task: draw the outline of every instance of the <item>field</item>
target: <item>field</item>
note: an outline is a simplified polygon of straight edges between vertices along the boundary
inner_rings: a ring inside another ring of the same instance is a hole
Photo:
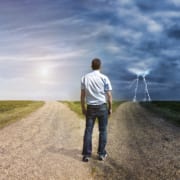
[[[24,117],[32,112],[43,105],[44,103],[40,101],[0,101],[0,128],[1,128],[13,122],[14,122],[19,119]]]
[[[176,125],[180,126],[180,101],[153,101],[149,103],[141,102],[140,104],[145,107],[149,109],[149,110],[153,112],[173,123]]]

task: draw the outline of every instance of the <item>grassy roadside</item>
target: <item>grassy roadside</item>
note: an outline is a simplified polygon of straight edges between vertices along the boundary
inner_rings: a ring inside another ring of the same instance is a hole
[[[180,126],[180,101],[153,101],[149,103],[141,102],[140,104],[144,107],[156,114],[162,117],[168,121],[178,126]]]
[[[84,118],[84,116],[82,114],[80,101],[59,101],[61,102],[68,105],[69,108],[73,111],[77,113],[80,118]],[[113,111],[114,112],[115,112],[119,105],[123,103],[123,101],[113,101],[112,107]]]
[[[113,101],[112,105],[112,109],[114,113],[118,107],[126,101]]]
[[[65,104],[66,104],[70,109],[76,113],[77,113],[77,115],[81,118],[85,117],[82,115],[82,114],[80,101],[58,101]]]
[[[2,128],[26,116],[42,106],[45,103],[41,101],[0,101],[0,128]]]

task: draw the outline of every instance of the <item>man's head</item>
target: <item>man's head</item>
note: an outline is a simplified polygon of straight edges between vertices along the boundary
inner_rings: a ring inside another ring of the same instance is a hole
[[[92,65],[91,66],[93,70],[99,70],[101,67],[101,60],[97,58],[96,58],[92,60]]]

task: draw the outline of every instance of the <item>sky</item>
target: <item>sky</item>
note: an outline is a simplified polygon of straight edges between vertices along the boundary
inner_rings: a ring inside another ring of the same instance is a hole
[[[152,100],[180,100],[180,1],[176,0],[78,0],[0,0],[0,99],[34,99],[57,100],[79,100],[80,92],[80,80],[83,75],[91,71],[91,60],[96,57],[102,59],[102,67],[101,72],[107,75],[111,81],[113,89],[112,92],[114,100],[132,100],[134,96],[137,75],[139,75],[139,86],[137,90],[137,100],[141,101],[145,95],[145,86],[143,80],[143,74],[145,77],[149,93]]]

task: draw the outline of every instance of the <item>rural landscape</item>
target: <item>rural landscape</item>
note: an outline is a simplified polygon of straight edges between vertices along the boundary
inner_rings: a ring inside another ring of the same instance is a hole
[[[92,159],[87,163],[82,162],[81,152],[82,148],[83,133],[85,124],[84,118],[81,113],[80,102],[60,101],[51,101],[47,102],[35,101],[0,101],[0,122],[1,126],[0,133],[0,179],[65,179],[76,180],[83,179],[121,179],[139,179],[148,180],[157,179],[159,180],[164,179],[178,180],[180,176],[180,116],[179,110],[180,106],[180,102],[152,102],[144,103],[125,102],[113,102],[113,113],[109,120],[108,137],[108,146],[107,144],[108,158],[104,163],[97,160],[98,128],[95,124],[93,139],[94,146]]]
[[[153,1],[141,0],[68,0],[0,0],[0,111],[0,180],[180,180],[180,0],[159,0]],[[99,123],[93,119],[94,115],[101,116]],[[93,143],[91,158],[91,136]],[[91,135],[94,124],[93,134]]]

